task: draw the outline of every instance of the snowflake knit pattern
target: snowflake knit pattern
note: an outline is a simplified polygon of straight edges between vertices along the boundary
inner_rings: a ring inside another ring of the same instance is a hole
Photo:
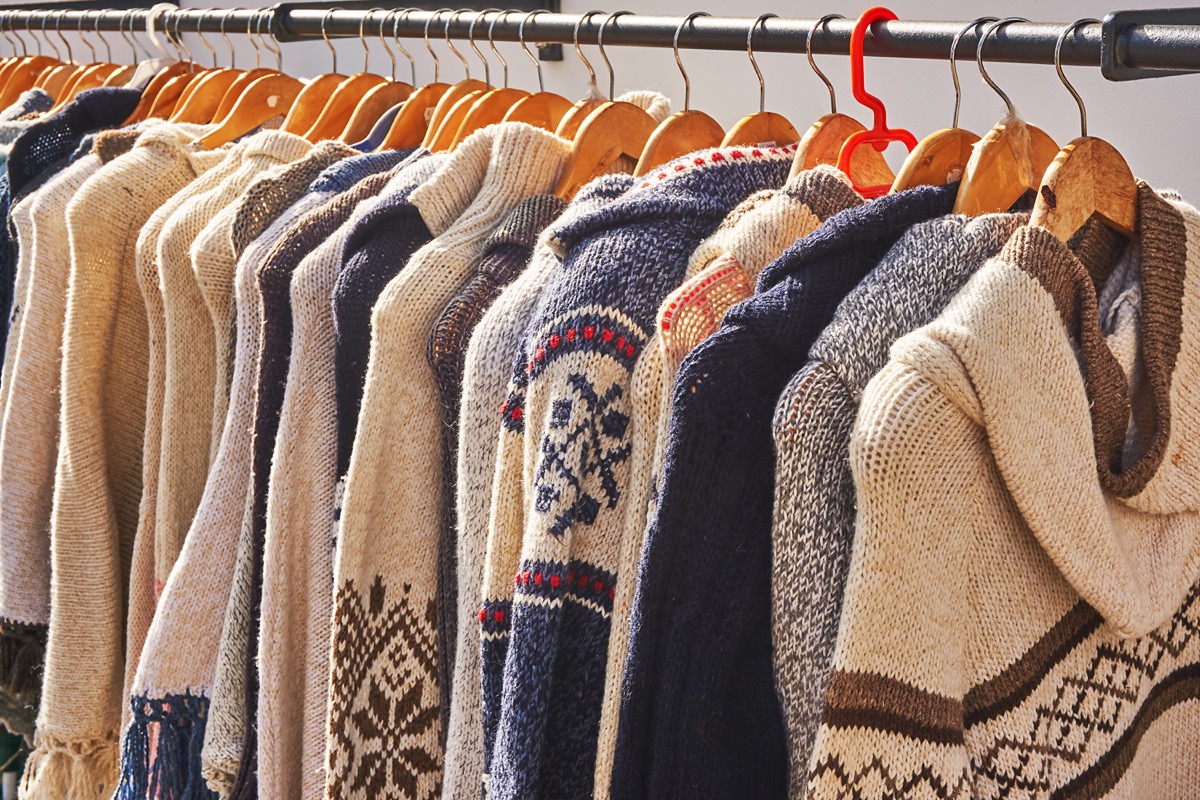
[[[691,252],[747,195],[784,183],[794,147],[763,149],[735,148],[700,151],[673,161],[635,185],[626,196],[583,217],[557,223],[549,236],[564,258],[564,267],[554,274],[531,321],[502,414],[505,424],[523,430],[523,448],[502,464],[499,481],[524,481],[530,512],[521,530],[497,537],[521,543],[511,615],[511,636],[504,666],[502,710],[490,770],[491,798],[574,797],[591,795],[613,601],[615,597],[629,458],[639,438],[631,429],[630,379],[664,295],[682,281]],[[509,611],[484,605],[484,613],[502,624]]]

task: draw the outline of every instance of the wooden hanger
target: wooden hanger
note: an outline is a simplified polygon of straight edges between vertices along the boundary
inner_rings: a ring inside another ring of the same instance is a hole
[[[779,113],[765,111],[765,80],[753,54],[752,39],[756,29],[764,20],[778,16],[775,14],[762,14],[750,28],[747,37],[747,53],[758,79],[760,86],[760,111],[742,118],[729,129],[721,143],[721,147],[736,146],[783,145],[797,143],[802,136],[786,117]]]
[[[201,137],[197,142],[206,149],[216,149],[253,130],[274,117],[284,114],[300,93],[303,84],[295,78],[280,73],[261,77],[252,83],[240,97],[230,112],[221,121],[216,129]]]
[[[365,14],[360,22],[359,37],[364,49],[364,66],[363,71],[350,76],[341,82],[331,95],[314,123],[303,135],[311,142],[338,138],[347,127],[357,107],[371,90],[386,84],[386,79],[369,71],[370,51],[363,34],[367,16]]]
[[[1066,244],[1093,217],[1128,237],[1132,237],[1137,227],[1138,213],[1138,190],[1137,183],[1126,161],[1112,145],[1102,139],[1087,136],[1087,118],[1084,103],[1063,72],[1060,57],[1062,44],[1075,28],[1088,23],[1100,24],[1098,19],[1083,19],[1070,24],[1058,39],[1055,50],[1055,64],[1059,77],[1077,102],[1081,118],[1081,136],[1068,143],[1054,159],[1042,180],[1029,224],[1046,229]]]
[[[690,109],[690,81],[679,56],[678,47],[679,34],[685,26],[698,16],[711,16],[706,12],[694,12],[687,16],[675,33],[673,44],[676,62],[684,79],[685,87],[685,109],[670,116],[658,125],[647,142],[634,171],[634,176],[642,176],[659,166],[687,153],[702,149],[720,146],[724,137],[724,130],[712,117],[700,111]]]
[[[883,102],[865,89],[865,77],[863,44],[866,32],[875,21],[890,21],[898,19],[893,12],[883,7],[874,7],[862,13],[855,25],[850,42],[850,57],[853,94],[858,101],[873,111],[873,123],[871,128],[851,135],[843,145],[838,157],[838,169],[850,176],[852,187],[862,196],[868,198],[878,197],[890,191],[892,181],[877,183],[861,183],[852,174],[851,165],[853,153],[863,144],[868,144],[881,153],[891,141],[900,141],[911,151],[917,144],[914,134],[905,129],[888,127],[886,116],[886,108]]]
[[[518,37],[521,47],[537,68],[539,91],[517,100],[504,116],[503,122],[522,122],[551,131],[556,131],[564,117],[572,107],[571,102],[561,95],[545,91],[542,70],[540,61],[526,46],[523,31],[525,23],[531,18],[542,13],[548,13],[543,9],[537,9],[526,14],[518,25]]]
[[[379,23],[379,38],[392,63],[390,79],[369,90],[356,105],[339,137],[343,143],[353,144],[366,138],[383,115],[413,94],[414,85],[397,79],[396,74],[397,63],[394,52],[388,47],[384,34],[384,25],[387,19],[393,12],[385,12]],[[373,9],[365,14],[360,29],[360,38],[363,38],[363,28],[374,11],[384,9]],[[415,74],[415,61],[412,68]]]
[[[429,41],[429,26],[433,19],[441,13],[440,9],[430,16],[425,23],[423,36],[425,45],[434,63],[434,81],[419,87],[410,95],[395,118],[378,150],[381,151],[416,147],[422,143],[429,130],[429,123],[438,103],[449,89],[449,85],[438,81],[440,69],[440,62]],[[411,10],[404,10],[397,19],[395,25],[407,17]]]
[[[821,117],[804,133],[798,145],[789,174],[789,178],[820,165],[836,166],[843,145],[852,135],[867,130],[864,125],[851,117],[837,112],[836,93],[832,83],[816,64],[812,50],[812,38],[816,30],[831,20],[845,18],[838,14],[829,14],[818,19],[808,33],[806,40],[806,56],[811,69],[825,85],[830,97],[830,113]],[[872,185],[893,181],[894,174],[881,153],[872,148],[859,148],[852,153],[847,177],[861,185]]]
[[[162,68],[146,86],[137,105],[123,124],[128,125],[143,121],[156,115],[169,114],[193,78],[197,77],[201,71],[190,58],[184,58],[184,52],[179,42],[178,29],[175,37],[166,37],[176,51],[176,60]],[[164,33],[169,34],[169,19],[164,22]]]
[[[83,66],[69,79],[56,103],[48,113],[55,113],[74,99],[79,92],[102,85],[105,78],[118,69],[117,65],[112,62],[111,48],[101,36],[101,40],[108,49],[108,61],[103,62],[99,61],[96,51],[90,40],[85,37],[83,27],[85,16],[80,15],[77,34],[91,52],[91,61]],[[96,16],[97,36],[100,17]]]
[[[474,26],[488,11],[478,13],[472,21],[468,31],[468,42],[484,65],[486,90],[474,101],[451,140],[450,149],[454,148],[472,133],[488,125],[502,122],[507,113],[516,102],[529,96],[527,91],[509,88],[508,83],[508,64],[495,46],[492,34],[496,20],[513,12],[505,11],[497,15],[490,23],[488,29],[489,46],[503,65],[504,83],[503,88],[496,88],[492,86],[490,78],[490,65],[474,41]]]
[[[437,130],[426,136],[425,146],[433,152],[444,152],[449,150],[455,142],[457,132],[476,101],[484,94],[483,90],[476,89],[461,97],[445,115]]]
[[[579,45],[579,29],[591,16],[603,12],[591,11],[581,16],[574,27],[573,36],[573,45],[578,58],[582,61],[589,74],[588,89],[588,97],[576,102],[564,115],[555,131],[557,135],[565,139],[574,140],[583,124],[592,113],[609,101],[599,94],[595,71]],[[606,25],[613,20],[629,12],[613,12],[601,23],[598,33],[598,46],[602,55],[610,69],[610,88],[613,84],[611,65],[602,47],[603,32]]]
[[[587,118],[576,135],[554,194],[566,200],[572,199],[581,187],[606,171],[619,157],[637,158],[642,154],[658,123],[642,108],[624,101],[611,101],[603,104]]]
[[[487,89],[486,83],[471,78],[467,59],[452,44],[449,35],[449,28],[454,19],[465,11],[461,10],[452,12],[445,25],[444,34],[446,43],[463,64],[466,75],[465,79],[451,86],[439,100],[430,119],[427,133],[423,142],[424,147],[432,149],[436,139],[444,148],[457,129],[470,106],[459,107],[459,101],[475,92],[481,93]],[[447,126],[446,124],[452,110],[457,109],[457,122]],[[443,132],[444,126],[448,129]]]
[[[227,68],[218,68],[216,51],[203,36],[202,27],[205,15],[203,13],[197,23],[197,34],[200,40],[211,52],[213,65],[213,69],[190,84],[182,95],[169,119],[172,122],[207,124],[216,118],[222,102],[235,82],[246,73],[233,67]],[[227,12],[221,23],[221,33],[228,45],[228,39],[223,28]],[[230,47],[231,63],[235,63],[234,48]]]
[[[996,21],[981,35],[976,52],[976,62],[984,79],[1004,100],[1007,110],[1006,117],[986,134],[976,146],[966,166],[955,201],[954,213],[976,216],[987,213],[1008,212],[1026,193],[1038,188],[1041,177],[1060,149],[1044,131],[1021,120],[1009,98],[987,73],[982,58],[983,46],[990,34],[998,28],[1009,23],[1023,20],[1011,17]]]
[[[122,13],[118,23],[118,34],[130,45],[132,56],[130,63],[119,65],[117,70],[108,76],[102,85],[106,86],[119,87],[128,85],[138,70],[139,55],[135,41],[126,35],[125,24],[126,17],[132,18],[132,8]],[[102,11],[101,17],[108,12]]]
[[[41,73],[33,85],[44,90],[57,100],[61,97],[67,84],[75,74],[83,69],[83,65],[75,63],[69,42],[61,33],[61,22],[66,10],[54,11],[55,23],[54,31],[67,50],[67,58],[65,62],[60,62]],[[45,22],[41,31],[45,34]],[[56,56],[59,50],[54,45]],[[47,41],[53,44],[47,36]]]
[[[958,43],[964,34],[982,24],[995,21],[995,17],[981,17],[969,23],[955,35],[952,41],[949,61],[955,96],[955,103],[952,125],[948,128],[939,130],[923,138],[909,154],[892,183],[891,194],[921,185],[943,185],[961,177],[971,156],[974,146],[980,139],[978,135],[958,127],[961,98],[961,89],[957,73],[956,58]]]

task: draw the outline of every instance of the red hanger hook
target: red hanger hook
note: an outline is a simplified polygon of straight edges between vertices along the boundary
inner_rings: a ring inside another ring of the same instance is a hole
[[[899,19],[895,13],[884,7],[872,7],[863,13],[857,21],[852,34],[850,45],[851,74],[853,94],[860,103],[873,111],[874,118],[871,129],[855,133],[848,138],[840,150],[837,167],[846,175],[850,175],[851,156],[857,145],[869,143],[881,152],[893,141],[902,142],[910,151],[916,147],[917,141],[912,133],[904,129],[895,129],[887,127],[886,108],[881,100],[866,90],[864,74],[864,37],[875,21],[891,21]],[[855,184],[854,189],[865,197],[879,197],[890,189],[889,185],[860,187]]]

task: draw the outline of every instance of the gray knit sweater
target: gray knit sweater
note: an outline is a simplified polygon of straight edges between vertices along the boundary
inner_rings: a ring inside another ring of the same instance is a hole
[[[843,300],[830,324],[812,346],[808,363],[794,376],[778,400],[773,426],[777,460],[773,528],[773,635],[776,681],[784,711],[788,737],[791,797],[803,796],[808,760],[819,721],[822,694],[836,642],[855,522],[855,494],[848,453],[850,435],[865,385],[887,362],[892,342],[933,319],[983,263],[1000,250],[1013,231],[1027,221],[1027,214],[996,214],[975,218],[953,215],[916,225],[895,244],[878,266]]]

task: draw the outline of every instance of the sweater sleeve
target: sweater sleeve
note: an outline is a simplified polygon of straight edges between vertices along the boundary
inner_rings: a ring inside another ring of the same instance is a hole
[[[807,773],[808,758],[819,721],[821,697],[837,637],[854,528],[854,492],[848,450],[857,407],[853,396],[833,367],[823,361],[810,361],[789,383],[776,406],[773,430],[776,458],[775,496],[772,529],[772,631],[776,684],[784,712],[788,740],[789,782],[793,798],[802,792]]]
[[[971,677],[967,672],[968,610],[977,599],[969,596],[974,541],[987,531],[988,511],[1004,501],[987,495],[996,482],[989,479],[986,433],[963,397],[973,397],[968,391],[947,392],[912,367],[893,361],[869,383],[852,437],[850,455],[858,501],[852,557],[833,668],[824,691],[820,727],[809,766],[807,797],[812,800],[872,795],[880,785],[904,787],[904,796],[959,798],[969,795],[969,757],[964,741],[964,696]]]

